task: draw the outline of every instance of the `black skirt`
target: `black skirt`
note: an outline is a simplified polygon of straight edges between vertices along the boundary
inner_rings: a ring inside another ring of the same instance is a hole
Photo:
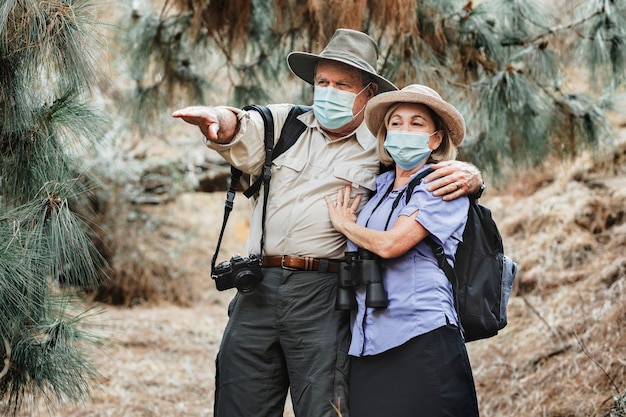
[[[351,364],[349,390],[349,403],[350,417],[475,417],[479,415],[474,382],[467,352],[458,328],[451,325],[447,325],[415,338],[398,347],[374,356],[351,357]]]

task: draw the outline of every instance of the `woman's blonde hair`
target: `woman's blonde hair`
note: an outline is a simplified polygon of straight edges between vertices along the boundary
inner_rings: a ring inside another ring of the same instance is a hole
[[[435,125],[436,131],[441,131],[443,134],[442,140],[438,148],[432,152],[427,162],[430,163],[435,163],[447,160],[455,160],[459,149],[454,145],[448,132],[448,127],[444,125],[443,120],[430,107],[426,106]],[[386,166],[391,166],[395,162],[384,147],[384,142],[386,138],[388,123],[394,111],[402,104],[419,104],[417,103],[393,103],[387,110],[385,114],[384,121],[381,125],[376,135],[377,139],[377,149],[379,158],[382,164]]]

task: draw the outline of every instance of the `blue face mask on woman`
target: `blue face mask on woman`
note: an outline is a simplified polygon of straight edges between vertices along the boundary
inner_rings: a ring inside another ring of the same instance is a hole
[[[414,132],[402,130],[391,130],[387,132],[385,141],[383,145],[398,166],[404,170],[409,171],[413,169],[419,165],[429,157],[432,151],[428,146],[430,137],[437,132],[431,134],[424,132]]]
[[[313,110],[316,118],[322,126],[331,129],[336,129],[346,125],[353,120],[355,116],[352,112],[356,98],[360,94],[369,86],[369,84],[358,93],[359,94],[337,89],[329,86],[328,87],[314,86],[314,99]],[[363,110],[362,108],[357,114]]]

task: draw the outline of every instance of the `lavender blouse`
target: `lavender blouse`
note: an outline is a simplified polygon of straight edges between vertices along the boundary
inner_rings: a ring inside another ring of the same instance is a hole
[[[381,259],[381,270],[389,301],[388,308],[365,308],[365,285],[357,288],[358,309],[353,312],[351,322],[352,338],[349,354],[353,356],[375,355],[398,346],[415,337],[445,325],[447,319],[450,323],[457,324],[451,285],[443,272],[438,266],[435,257],[424,239],[403,255],[392,259]],[[391,228],[399,216],[411,214],[419,210],[416,220],[443,246],[450,262],[455,260],[450,256],[455,253],[467,220],[468,199],[464,197],[447,202],[429,192],[423,182],[415,188],[407,205],[404,196],[406,186],[386,194],[396,178],[393,170],[379,175],[376,186],[377,191],[360,212],[357,223],[372,229],[383,230],[389,218],[387,229]],[[399,193],[404,194],[392,213],[392,205]],[[348,250],[355,251],[356,247],[352,242],[348,242]],[[427,169],[427,164],[420,171]]]

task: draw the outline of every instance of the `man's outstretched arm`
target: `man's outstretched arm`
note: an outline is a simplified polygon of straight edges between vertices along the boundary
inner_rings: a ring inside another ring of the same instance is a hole
[[[198,126],[203,135],[210,141],[221,144],[226,144],[231,142],[237,131],[238,122],[236,114],[227,108],[223,107],[191,106],[176,111],[172,113],[172,117],[179,118],[190,124]]]

